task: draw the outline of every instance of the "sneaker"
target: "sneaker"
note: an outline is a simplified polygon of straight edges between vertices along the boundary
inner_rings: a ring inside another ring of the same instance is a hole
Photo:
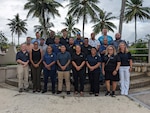
[[[115,92],[116,91],[112,91],[111,95],[112,97],[116,97]]]
[[[55,94],[55,91],[52,91],[52,94]]]
[[[105,96],[110,96],[110,91],[107,91],[105,94]]]
[[[99,96],[99,93],[95,93],[95,96]]]
[[[80,96],[84,96],[84,94],[81,90],[80,95]]]
[[[70,95],[70,91],[67,91],[67,95]]]
[[[42,93],[46,93],[47,91],[48,90],[43,90]]]
[[[91,95],[95,93],[93,92],[88,93]]]
[[[57,91],[57,94],[61,94],[63,92],[61,91]]]
[[[23,89],[21,87],[19,90],[19,93],[22,93],[23,91]]]
[[[29,90],[29,88],[25,88],[24,91],[28,92]]]

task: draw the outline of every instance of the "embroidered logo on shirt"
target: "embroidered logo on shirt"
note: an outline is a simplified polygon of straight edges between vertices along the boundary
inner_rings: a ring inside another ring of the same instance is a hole
[[[83,55],[80,55],[80,57],[83,57]]]

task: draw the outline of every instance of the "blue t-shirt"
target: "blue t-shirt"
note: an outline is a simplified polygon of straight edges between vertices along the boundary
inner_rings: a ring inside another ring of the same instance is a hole
[[[112,43],[113,39],[111,36],[107,35],[106,37],[108,41],[108,45],[110,45]],[[97,39],[99,40],[101,45],[103,45],[104,36],[101,36]]]
[[[66,51],[67,52],[61,53],[63,52],[59,52],[57,55],[57,59],[62,66],[66,65],[69,60],[71,61],[71,57],[70,53]],[[65,70],[65,71],[69,71],[70,70],[69,65],[68,65]],[[62,71],[60,67],[58,65],[58,71]]]
[[[36,41],[37,41],[39,45],[40,43],[40,39],[34,38],[34,40],[33,38],[31,42],[32,44]]]
[[[61,44],[54,44],[52,45],[53,51],[56,55],[60,52],[60,50]]]
[[[27,62],[29,59],[29,53],[27,51],[24,53],[21,51],[19,51],[16,55],[16,61],[19,60],[24,61],[22,62]]]
[[[46,64],[49,64],[55,61],[56,63],[56,58],[57,58],[55,53],[48,54],[47,51],[43,57],[43,62],[44,60]],[[51,70],[56,70],[56,64],[55,64],[51,66]]]
[[[97,55],[93,57],[92,55],[88,55],[86,59],[86,60],[89,64],[90,66],[94,66],[98,63],[101,62],[101,57]],[[100,72],[100,68],[95,68],[97,69],[93,70],[95,72]]]

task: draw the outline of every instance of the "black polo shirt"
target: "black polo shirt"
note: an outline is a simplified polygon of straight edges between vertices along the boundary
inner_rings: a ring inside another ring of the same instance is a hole
[[[49,45],[54,44],[54,38],[47,38],[46,43],[46,45]]]
[[[101,57],[97,55],[96,55],[93,57],[92,55],[88,55],[86,59],[86,60],[89,64],[90,66],[94,66],[98,63],[101,62]],[[100,68],[99,67],[95,69],[94,72],[100,72]]]
[[[22,62],[27,62],[29,59],[29,53],[27,51],[24,53],[21,51],[19,51],[16,55],[16,61],[19,60],[24,61]]]
[[[67,51],[71,54],[71,58],[75,52],[75,45],[69,45],[69,43],[66,47]]]
[[[78,67],[79,66],[81,65],[84,60],[85,62],[85,57],[84,53],[81,52],[78,56],[78,54],[74,53],[72,57],[72,61],[74,61]]]
[[[69,38],[65,38],[61,37],[60,40],[60,44],[67,46],[65,45],[69,44]]]
[[[112,56],[108,57],[108,55],[104,56],[103,61],[105,63],[105,68],[104,69],[105,69],[105,72],[106,70],[112,71],[115,70],[118,62],[120,62],[120,57],[118,55],[112,55]],[[109,60],[109,61],[108,61]],[[108,62],[108,63],[107,63]]]
[[[130,52],[126,53],[123,53],[121,52],[117,54],[119,55],[121,62],[121,66],[130,66],[130,62],[129,62],[132,58],[131,53]]]
[[[85,46],[83,45],[81,49],[82,51],[85,55],[86,58],[88,54],[89,56],[91,54],[91,50],[92,46],[88,45],[89,46]]]

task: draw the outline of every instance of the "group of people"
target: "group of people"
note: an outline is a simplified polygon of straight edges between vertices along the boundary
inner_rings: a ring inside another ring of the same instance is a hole
[[[88,76],[90,84],[90,94],[94,94],[95,96],[99,96],[99,82],[104,79],[106,86],[107,91],[105,96],[112,95],[114,98],[118,80],[120,83],[121,95],[128,95],[129,86],[130,82],[130,73],[132,69],[132,58],[125,41],[121,39],[120,33],[116,33],[114,41],[111,36],[107,35],[107,28],[102,30],[103,35],[99,37],[99,40],[95,39],[95,33],[91,33],[91,38],[86,38],[86,37],[82,39],[80,34],[78,31],[76,38],[68,37],[66,29],[62,29],[62,37],[60,38],[56,36],[54,31],[51,31],[49,38],[45,39],[41,37],[39,32],[36,32],[36,38],[32,40],[30,37],[27,37],[26,42],[27,43],[21,44],[21,50],[17,53],[16,58],[18,65],[18,75],[19,83],[18,81],[19,92],[25,91],[29,91],[29,84],[28,80],[29,74],[29,66],[31,69],[31,75],[33,86],[33,93],[42,91],[42,93],[48,92],[47,91],[48,78],[50,77],[52,85],[51,89],[53,94],[57,93],[56,92],[56,79],[58,79],[58,83],[57,94],[62,93],[63,85],[63,80],[65,80],[66,90],[67,95],[71,94],[70,93],[70,73],[72,72],[73,77],[74,91],[74,95],[80,94],[82,97],[84,94],[84,83],[86,72]],[[41,73],[43,69],[44,81],[44,86],[41,90]],[[110,88],[110,84],[112,84],[112,88]],[[112,91],[109,90],[112,89]]]

